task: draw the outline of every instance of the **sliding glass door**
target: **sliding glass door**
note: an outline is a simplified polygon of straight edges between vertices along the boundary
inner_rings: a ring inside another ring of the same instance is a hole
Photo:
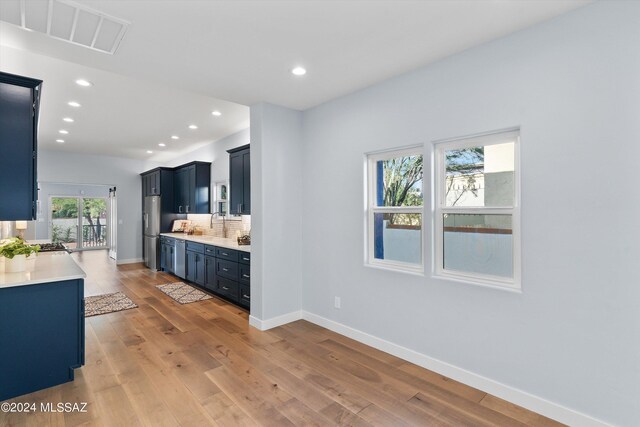
[[[75,250],[107,248],[107,244],[109,217],[107,198],[58,197],[50,197],[50,237],[53,243],[62,243],[70,249]]]

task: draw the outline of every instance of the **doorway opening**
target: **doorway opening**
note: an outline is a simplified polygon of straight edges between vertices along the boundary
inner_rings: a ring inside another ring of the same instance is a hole
[[[63,243],[69,250],[76,251],[94,249],[107,249],[110,224],[110,218],[109,199],[105,197],[50,196],[49,201],[50,233],[49,237],[53,243]]]

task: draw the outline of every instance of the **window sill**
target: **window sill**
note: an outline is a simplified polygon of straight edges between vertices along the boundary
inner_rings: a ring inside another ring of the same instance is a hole
[[[364,266],[368,268],[400,273],[412,275],[414,276],[425,277],[424,269],[420,268],[410,268],[399,266],[393,265],[377,264],[365,263]]]
[[[460,283],[462,284],[483,287],[501,291],[504,291],[517,294],[523,294],[522,287],[518,284],[512,284],[497,282],[479,278],[474,278],[460,275],[441,273],[431,274],[431,278]]]

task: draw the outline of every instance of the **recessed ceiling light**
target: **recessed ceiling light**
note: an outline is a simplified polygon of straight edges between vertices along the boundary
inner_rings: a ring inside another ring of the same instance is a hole
[[[76,79],[76,84],[77,84],[84,87],[88,87],[92,86],[92,83],[86,80],[82,79],[78,79],[77,81]]]
[[[66,130],[62,129],[58,131],[60,132],[58,133],[62,134],[66,134],[70,133]]]
[[[73,118],[65,117],[67,118],[63,118],[63,121],[70,123],[74,122],[74,119]]]
[[[68,102],[68,105],[74,107],[78,107],[82,106],[77,102],[73,101]]]
[[[165,143],[159,143],[158,146],[163,147],[167,146],[166,145]]]
[[[301,76],[306,74],[306,69],[302,67],[296,67],[291,70],[291,73],[297,76]]]
[[[189,129],[190,129],[194,130],[198,128],[198,126],[191,124],[193,125],[189,125]]]
[[[61,144],[66,142],[62,139],[56,139],[56,142]]]
[[[179,137],[175,135],[172,135],[171,138],[172,139],[176,140],[180,138]]]
[[[151,150],[147,150],[146,153],[151,154],[154,152]]]
[[[222,115],[220,111],[215,110],[215,111],[212,112],[212,115],[218,117]]]

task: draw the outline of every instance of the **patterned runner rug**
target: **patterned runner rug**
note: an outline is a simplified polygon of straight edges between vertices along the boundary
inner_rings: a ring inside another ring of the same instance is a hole
[[[161,291],[176,301],[181,304],[185,304],[205,300],[213,298],[211,296],[183,282],[176,282],[155,286]]]
[[[87,297],[84,298],[85,304],[85,317],[89,317],[99,315],[126,310],[128,309],[137,308],[138,306],[122,292],[113,293]]]

